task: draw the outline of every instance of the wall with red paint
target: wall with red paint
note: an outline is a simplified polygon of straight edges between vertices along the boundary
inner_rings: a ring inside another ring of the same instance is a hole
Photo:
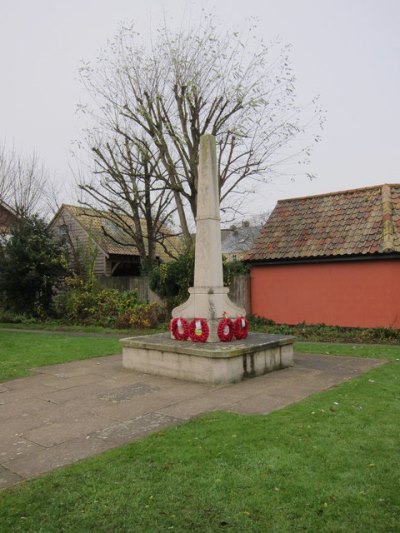
[[[251,305],[253,314],[271,319],[278,323],[295,324],[303,322],[310,324],[322,324],[355,327],[387,327],[400,328],[400,260],[377,260],[328,263],[251,266]]]

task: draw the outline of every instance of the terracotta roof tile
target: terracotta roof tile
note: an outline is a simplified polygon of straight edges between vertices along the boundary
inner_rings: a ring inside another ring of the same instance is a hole
[[[400,252],[400,184],[386,185],[338,192],[321,195],[290,199],[280,200],[245,258],[252,261],[265,260],[278,260],[296,258],[330,257]]]

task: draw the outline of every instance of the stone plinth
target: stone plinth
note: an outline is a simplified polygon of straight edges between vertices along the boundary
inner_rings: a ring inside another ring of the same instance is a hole
[[[177,341],[170,338],[168,333],[122,339],[124,368],[146,373],[200,382],[219,384],[239,382],[244,379],[264,374],[275,370],[293,366],[293,347],[294,337],[281,335],[273,335],[258,333],[250,333],[247,339],[228,343],[196,343]]]

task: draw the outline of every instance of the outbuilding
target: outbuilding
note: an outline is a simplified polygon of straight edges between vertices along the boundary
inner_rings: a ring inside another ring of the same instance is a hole
[[[141,276],[141,259],[138,249],[132,242],[132,238],[121,226],[121,222],[109,212],[103,211],[81,206],[76,206],[63,204],[55,215],[50,225],[55,235],[65,240],[69,248],[70,256],[70,267],[74,270],[79,272],[82,259],[93,263],[93,273],[98,277],[104,276],[108,277]],[[163,245],[156,243],[157,261],[162,262],[171,260],[170,256],[179,253],[178,242],[176,238],[166,236]],[[124,219],[126,225],[134,226],[132,220],[127,217],[120,216],[119,219]],[[169,253],[165,253],[168,248]]]
[[[300,323],[355,327],[382,327],[400,328],[400,184],[386,184],[378,186],[299,198],[280,200],[259,234],[247,256],[251,271],[251,308],[253,314],[273,320],[277,323],[296,324]]]
[[[10,235],[13,228],[17,227],[20,220],[15,210],[10,206],[0,199],[0,236],[4,237]]]

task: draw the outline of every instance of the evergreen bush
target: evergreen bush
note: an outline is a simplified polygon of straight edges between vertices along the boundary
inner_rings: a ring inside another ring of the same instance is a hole
[[[13,229],[10,238],[2,242],[0,253],[0,289],[3,305],[6,310],[40,318],[45,318],[52,312],[52,301],[55,290],[61,282],[67,271],[67,266],[65,250],[61,242],[55,240],[46,222],[36,215],[21,220],[19,225]]]
[[[194,285],[194,266],[195,260],[194,249],[190,248],[182,254],[173,262],[162,264],[155,268],[149,273],[150,287],[159,297],[165,300],[168,310],[171,310],[188,299],[188,289]],[[240,261],[223,261],[224,286],[229,286],[234,276],[248,273],[248,269],[244,263]]]

